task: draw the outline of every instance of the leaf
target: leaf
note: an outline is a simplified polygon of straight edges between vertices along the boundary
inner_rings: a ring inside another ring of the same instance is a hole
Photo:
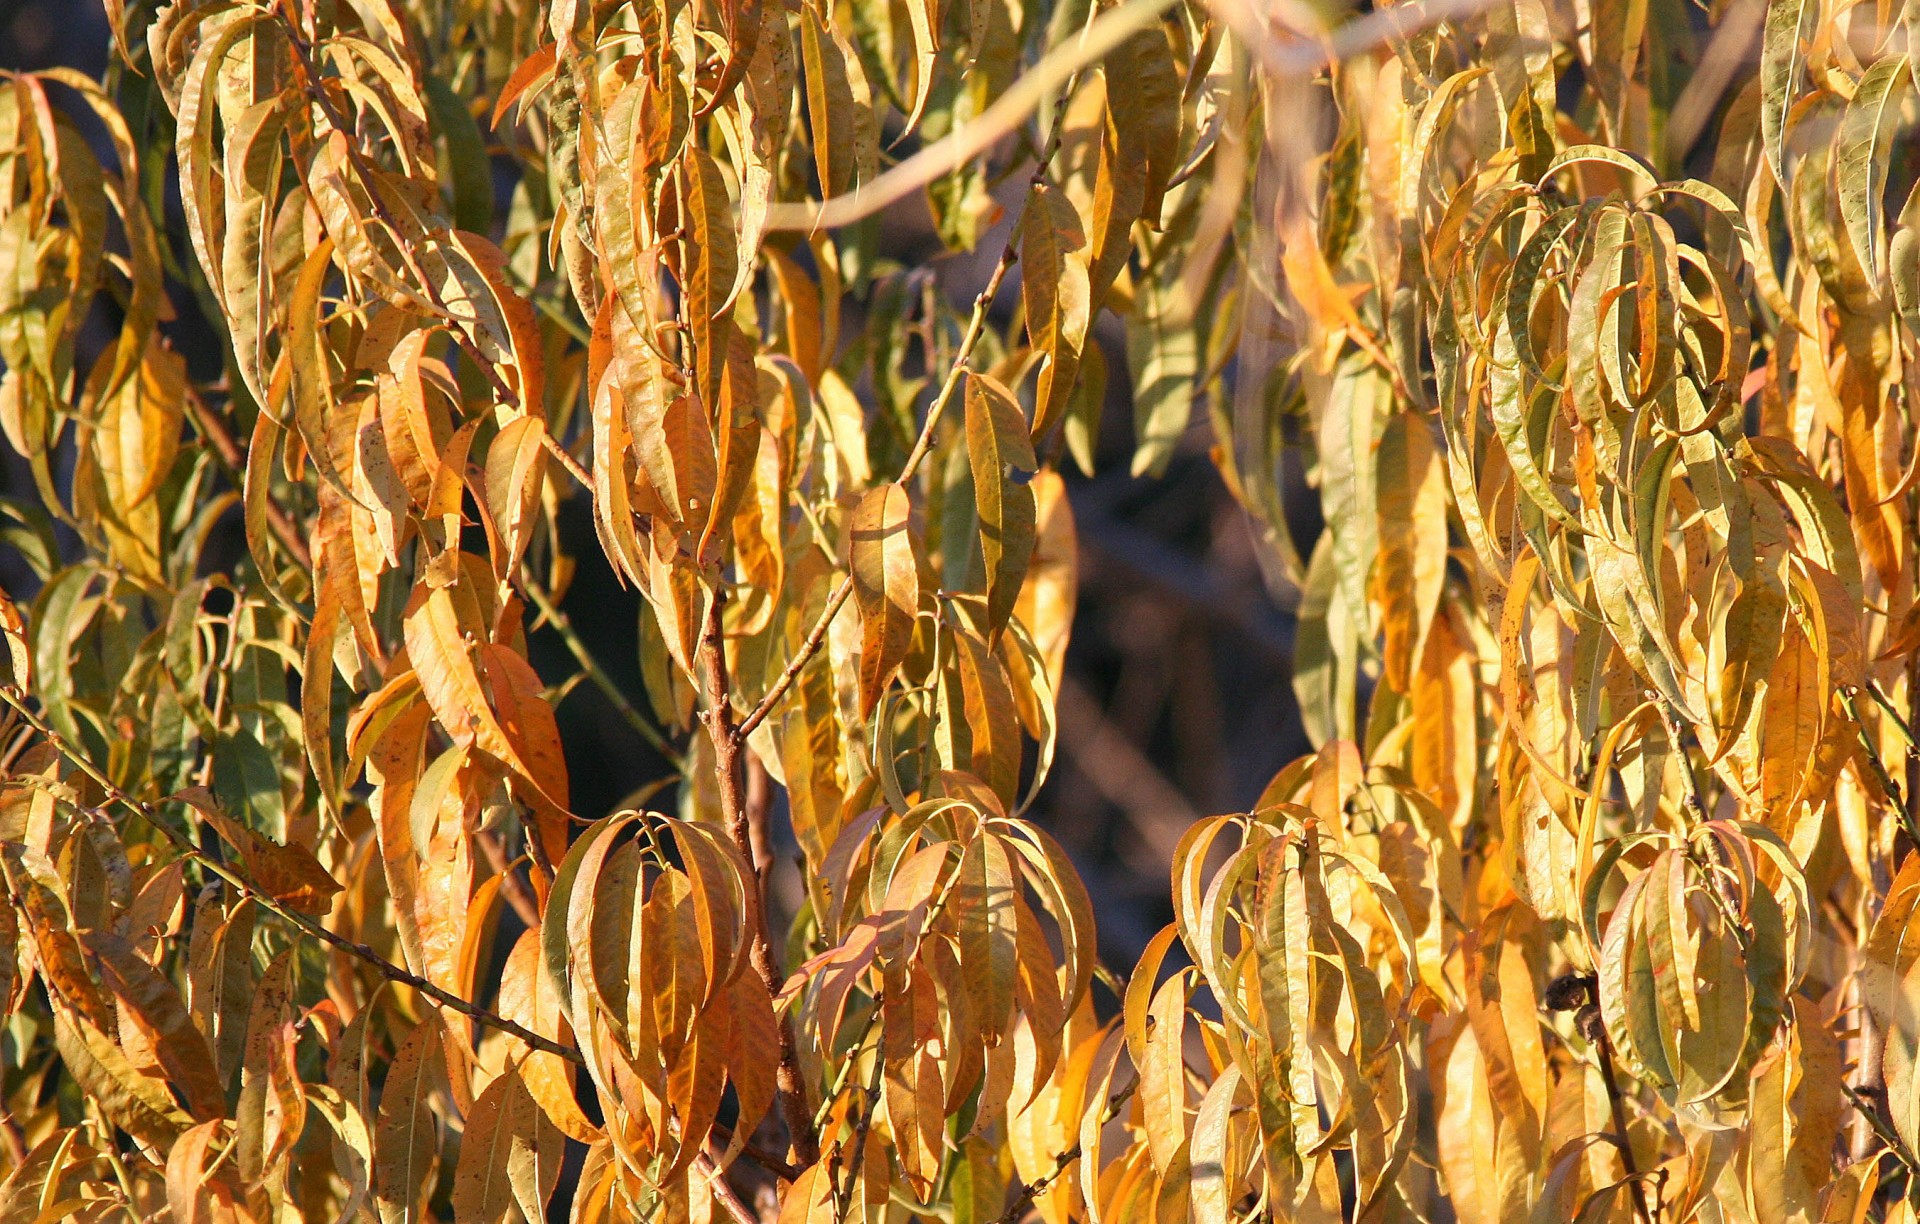
[[[1039,182],[1031,189],[1021,223],[1020,248],[1025,316],[1030,344],[1045,360],[1039,371],[1035,397],[1033,438],[1044,439],[1064,416],[1077,379],[1090,321],[1090,296],[1085,239],[1078,214],[1062,191]]]
[[[511,1082],[502,1109],[503,1119],[511,1119],[510,1144],[506,1156],[507,1176],[519,1211],[529,1220],[542,1220],[560,1181],[565,1153],[564,1135],[536,1104],[516,1071],[510,1070],[503,1077]]]
[[[431,1016],[411,1029],[395,1051],[381,1095],[374,1131],[375,1175],[375,1201],[382,1224],[405,1224],[426,1218],[426,1204],[434,1189],[440,1149],[437,1123],[429,1105],[429,1096],[446,1077],[441,1023]]]
[[[1377,455],[1378,493],[1376,498],[1380,544],[1379,562],[1374,572],[1375,601],[1381,606],[1385,641],[1383,653],[1387,681],[1402,692],[1410,692],[1414,670],[1424,655],[1426,642],[1445,586],[1448,545],[1445,484],[1429,425],[1417,414],[1397,413],[1388,418]]]
[[[486,503],[490,520],[499,534],[502,547],[495,555],[495,576],[503,581],[515,573],[532,539],[533,522],[545,478],[546,429],[539,417],[523,416],[506,423],[488,449],[485,481]]]
[[[1136,215],[1154,229],[1160,228],[1162,204],[1180,153],[1180,134],[1182,118],[1181,83],[1164,25],[1155,23],[1133,32],[1104,62],[1110,128],[1117,137],[1117,153],[1131,174],[1137,165],[1142,190]]]
[[[444,144],[447,159],[452,171],[453,219],[458,229],[484,234],[492,227],[493,185],[486,149],[472,113],[443,76],[429,73],[424,83],[423,97],[429,107],[434,125]],[[494,126],[498,123],[499,108],[496,107]],[[504,90],[501,99],[511,101]]]
[[[251,945],[257,905],[249,898],[242,898],[228,910],[219,903],[218,886],[210,886],[195,907],[188,962],[189,1006],[197,1029],[203,1034],[213,1054],[217,1075],[224,1086],[238,1065],[246,1020],[246,1011],[255,987]]]
[[[812,136],[811,144],[819,186],[823,197],[831,198],[848,190],[853,186],[856,161],[857,102],[849,78],[849,65],[839,45],[818,14],[802,6],[800,26],[806,109]]]
[[[1707,1099],[1738,1071],[1754,1002],[1744,956],[1702,890],[1712,885],[1698,879],[1691,864],[1676,851],[1666,851],[1633,884],[1609,924],[1602,962],[1601,1002],[1617,1045],[1639,1063],[1636,1074],[1673,1099],[1688,1103]]]
[[[342,887],[305,847],[298,845],[280,845],[229,817],[211,793],[197,786],[172,796],[172,800],[192,807],[240,856],[249,882],[269,897],[305,914],[326,916]]]
[[[1162,250],[1158,267],[1135,279],[1136,307],[1128,316],[1127,356],[1134,392],[1135,450],[1130,469],[1133,476],[1163,476],[1179,442],[1185,435],[1198,394],[1202,371],[1201,334],[1191,301],[1177,280],[1183,268]]]
[[[539,933],[523,931],[511,950],[502,971],[499,993],[500,1011],[519,1018],[526,1027],[551,1040],[560,1040],[563,1005],[542,965]],[[586,1118],[575,1099],[573,1066],[551,1052],[532,1051],[518,1064],[522,1081],[544,1116],[568,1138],[589,1144],[599,1137],[598,1128]],[[548,912],[553,914],[562,894],[558,873],[549,896]]]
[[[1717,682],[1717,721],[1726,736],[1736,735],[1753,705],[1756,694],[1764,690],[1763,677],[1781,653],[1787,607],[1784,593],[1773,583],[1764,581],[1743,587],[1726,614],[1725,626],[1726,660]]]
[[[136,1069],[121,1051],[115,1038],[101,1031],[84,1016],[56,1000],[53,1007],[54,1044],[64,1068],[110,1122],[143,1143],[164,1151],[192,1121],[174,1106],[171,1099],[156,1081]]]
[[[1887,55],[1875,61],[1858,83],[1834,138],[1833,168],[1839,208],[1860,266],[1874,277],[1880,276],[1886,249],[1883,197],[1887,188],[1888,164],[1904,101],[1912,93],[1913,81],[1905,55]]]
[[[504,646],[483,643],[475,653],[504,734],[519,765],[514,790],[535,812],[534,822],[543,857],[553,863],[565,852],[571,819],[568,809],[569,781],[557,718],[538,676],[525,658]]]
[[[509,1159],[516,1136],[536,1109],[512,1070],[494,1078],[475,1100],[467,1118],[454,1177],[451,1204],[457,1219],[491,1223],[505,1219],[519,1204],[509,1173]]]
[[[166,1161],[166,1189],[168,1205],[176,1224],[199,1224],[203,1220],[241,1220],[243,1192],[231,1167],[210,1167],[214,1146],[222,1141],[220,1132],[225,1126],[224,1120],[212,1120],[188,1129],[173,1144]]]
[[[333,243],[324,237],[306,255],[288,307],[287,355],[294,421],[323,478],[338,488],[343,488],[351,466],[345,455],[335,448],[342,431],[332,423],[345,420],[335,400],[330,357],[322,338],[322,293],[332,266]]]
[[[962,963],[968,967],[966,983],[972,998],[974,1018],[986,1043],[991,1046],[1003,1039],[1012,1019],[1017,962],[1017,916],[1013,901],[1017,884],[1008,852],[999,839],[989,834],[978,837],[967,845],[957,870],[949,904],[954,907]]]
[[[1347,360],[1336,374],[1332,389],[1317,423],[1317,446],[1323,473],[1323,502],[1331,544],[1329,558],[1345,617],[1362,616],[1365,602],[1367,570],[1377,547],[1376,493],[1378,486],[1375,435],[1391,390],[1378,369],[1357,354]]]
[[[954,1204],[955,1224],[990,1224],[999,1219],[1006,1196],[1005,1178],[998,1165],[994,1147],[980,1138],[969,1137],[961,1140],[958,1159],[954,1164],[950,1191]]]
[[[541,45],[515,68],[501,89],[490,117],[489,126],[497,129],[508,110],[513,108],[528,92],[550,78],[554,71],[557,57],[557,45],[550,42]]]
[[[294,964],[291,950],[278,956],[262,976],[248,1019],[241,1073],[241,1090],[235,1116],[238,1167],[242,1177],[253,1183],[278,1174],[304,1129],[306,1103],[295,1062],[297,1035],[294,1025]]]
[[[93,931],[82,934],[83,943],[96,960],[103,984],[121,1000],[151,1043],[157,1059],[191,1114],[202,1123],[226,1116],[226,1093],[205,1038],[194,1026],[187,1005],[173,985],[142,958],[126,940],[107,932]]]
[[[7,650],[9,671],[7,682],[24,690],[33,683],[32,660],[25,624],[16,604],[4,592],[0,592],[0,637],[4,637]]]
[[[1536,964],[1541,959],[1536,921],[1527,906],[1511,903],[1496,908],[1463,946],[1468,965],[1466,1009],[1485,1068],[1486,1079],[1493,1099],[1511,1125],[1523,1151],[1538,1159],[1547,1130],[1547,1057],[1537,1020],[1540,1009]]]
[[[910,0],[905,6],[914,45],[913,99],[905,121],[905,132],[911,133],[919,124],[933,92],[935,67],[940,49],[940,27],[942,20],[942,5],[939,0]]]
[[[789,1189],[780,1209],[779,1224],[825,1224],[835,1216],[834,1195],[835,1180],[832,1165],[823,1163],[810,1166],[802,1170]]]
[[[463,626],[450,587],[423,587],[416,589],[405,618],[405,640],[421,689],[436,718],[457,743],[472,747],[508,767],[539,791],[544,779],[522,756],[484,692],[473,652],[472,630]],[[546,796],[555,806],[565,808],[562,799]]]
[[[1038,466],[1020,407],[1006,388],[984,374],[968,373],[965,395],[967,448],[977,502],[981,545],[987,579],[987,635],[991,642],[1007,622],[1022,586],[1035,545],[1035,496],[1028,481]]]
[[[713,499],[696,553],[704,565],[718,565],[724,554],[729,530],[753,482],[763,435],[761,409],[764,388],[772,388],[752,359],[752,346],[736,328],[730,336],[715,423],[716,472]]]
[[[1165,1173],[1188,1142],[1187,1075],[1183,1051],[1187,1006],[1191,993],[1191,973],[1176,972],[1154,992],[1147,1019],[1144,1058],[1139,1067],[1140,1093],[1144,1107],[1146,1135],[1156,1168]]]
[[[1496,62],[1501,81],[1500,93],[1511,109],[1507,122],[1522,160],[1518,171],[1523,179],[1538,180],[1554,151],[1555,77],[1552,59],[1553,38],[1546,7],[1537,0],[1513,0],[1489,6],[1487,15],[1490,32],[1487,51]]]
[[[1003,808],[1011,809],[1017,798],[1023,747],[1012,693],[998,659],[990,653],[986,645],[963,629],[955,633],[957,667],[970,746],[969,771],[988,783]]]
[[[920,603],[918,570],[910,521],[910,504],[906,489],[895,482],[866,492],[853,512],[850,525],[850,567],[862,629],[859,672],[859,704],[862,717],[870,716],[892,676],[907,655]]]
[[[1789,114],[1798,98],[1802,74],[1806,68],[1806,48],[1813,40],[1823,9],[1817,0],[1769,0],[1762,39],[1760,76],[1762,100],[1761,125],[1764,152],[1776,180],[1785,188],[1790,182],[1785,170],[1785,146]]]
[[[1195,1224],[1226,1224],[1231,1206],[1239,1197],[1239,1179],[1232,1156],[1232,1136],[1233,1112],[1241,1084],[1241,1073],[1238,1065],[1231,1065],[1209,1085],[1195,1118],[1190,1149],[1190,1187],[1192,1219]]]
[[[742,285],[739,268],[752,258],[742,259],[732,204],[717,162],[698,145],[690,146],[681,167],[687,233],[683,283],[686,295],[686,311],[697,358],[697,383],[702,404],[711,406],[719,404],[721,379],[727,364],[732,321],[725,314]]]
[[[367,1030],[373,1008],[363,1007],[344,1031],[328,1058],[328,1085],[307,1085],[309,1102],[334,1130],[332,1149],[336,1170],[348,1185],[348,1208],[357,1210],[371,1192],[371,1177],[374,1161],[370,1124],[375,1112],[366,1067]]]

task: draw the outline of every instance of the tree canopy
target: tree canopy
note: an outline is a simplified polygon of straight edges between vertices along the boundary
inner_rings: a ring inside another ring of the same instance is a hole
[[[0,884],[0,1221],[1020,1221],[1899,1222],[1920,1198],[1920,750],[1920,93],[1913,7],[1828,0],[1432,0],[1375,7],[1217,0],[108,0],[114,53],[102,80],[63,68],[0,77],[0,433],[24,484],[0,499]],[[1102,964],[1089,888],[1034,803],[1053,769],[1079,568],[1070,484],[1094,471],[1108,401],[1131,405],[1131,475],[1154,479],[1200,438],[1246,518],[1273,599],[1294,617],[1293,693],[1313,751],[1277,772],[1248,811],[1192,820],[1164,864],[1173,918],[1134,965]],[[657,777],[613,808],[576,803],[558,705],[589,685],[658,755]],[[589,572],[639,593],[637,687],[608,673],[566,595]],[[533,634],[564,641],[569,667],[535,667]]]

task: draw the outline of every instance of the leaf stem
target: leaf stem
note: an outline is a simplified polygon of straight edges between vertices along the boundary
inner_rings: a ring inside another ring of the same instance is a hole
[[[535,1049],[584,1066],[580,1053],[454,994],[392,962],[365,945],[349,940],[308,916],[290,908],[232,866],[212,856],[162,818],[152,806],[127,794],[87,757],[73,748],[26,704],[24,695],[15,685],[0,686],[0,697],[52,744],[55,750],[100,786],[109,799],[146,821],[182,854],[253,899],[270,912],[309,935],[372,966],[385,980],[408,986],[437,1003],[482,1024],[512,1035]]]

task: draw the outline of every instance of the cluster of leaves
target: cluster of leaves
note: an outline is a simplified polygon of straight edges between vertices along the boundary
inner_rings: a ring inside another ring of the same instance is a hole
[[[1910,196],[1920,88],[1887,4],[1460,5],[1266,15],[1228,0],[965,4],[180,0],[114,6],[117,58],[104,87],[64,71],[9,77],[0,97],[0,422],[38,497],[4,502],[6,542],[38,586],[0,600],[7,670],[0,782],[1,1218],[941,1221],[1085,1220],[1909,1220],[1920,1179],[1920,1043],[1908,986],[1920,903],[1915,399],[1920,379],[1920,195]],[[1053,760],[1055,701],[1075,598],[1074,532],[1059,462],[1091,466],[1109,360],[1092,329],[1104,311],[1123,320],[1139,474],[1162,470],[1201,404],[1279,592],[1299,600],[1297,692],[1318,752],[1280,771],[1249,813],[1199,821],[1170,864],[1175,919],[1123,981],[1097,965],[1091,905],[1066,853],[1027,814]],[[656,740],[675,772],[615,814],[574,811],[554,705],[585,680]],[[558,607],[579,565],[605,565],[643,595],[643,696],[623,696]],[[890,261],[876,211],[913,195],[953,250],[1000,247],[984,289],[957,310],[929,270]],[[175,288],[221,330],[224,370],[197,380],[166,339]],[[798,843],[805,902],[782,932],[768,903],[777,810]],[[578,675],[537,675],[527,637],[552,627],[576,655]],[[568,552],[561,508],[588,502],[597,550]]]

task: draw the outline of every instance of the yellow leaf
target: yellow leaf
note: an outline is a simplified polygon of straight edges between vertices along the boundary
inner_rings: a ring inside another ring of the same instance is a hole
[[[892,676],[907,655],[920,605],[919,576],[910,523],[910,505],[906,488],[891,483],[864,494],[851,519],[850,563],[862,625],[859,693],[861,714],[869,716]]]

